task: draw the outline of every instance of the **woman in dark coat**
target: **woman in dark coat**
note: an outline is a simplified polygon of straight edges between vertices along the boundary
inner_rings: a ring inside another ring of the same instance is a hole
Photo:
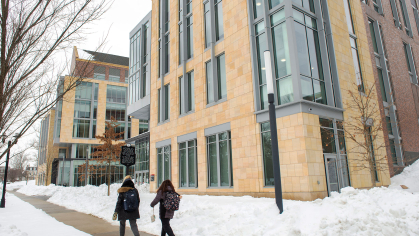
[[[157,191],[157,194],[155,198],[151,203],[150,206],[153,207],[158,203],[160,203],[159,208],[159,216],[161,220],[162,224],[162,227],[161,236],[165,236],[167,232],[168,236],[175,236],[172,229],[170,225],[170,219],[172,219],[174,215],[174,211],[172,211],[166,210],[163,204],[166,197],[166,193],[169,192],[174,192],[177,194],[173,185],[171,181],[169,180],[165,180],[161,185]],[[183,197],[178,194],[180,199]]]
[[[140,200],[138,191],[135,187],[133,182],[130,176],[126,176],[122,185],[118,190],[118,199],[116,205],[114,216],[114,219],[116,219],[116,213],[118,217],[118,221],[120,221],[120,236],[124,236],[125,234],[126,220],[129,220],[131,228],[132,231],[135,236],[139,236],[140,235],[138,229],[136,222],[137,221],[135,220],[140,218],[138,207],[136,210],[132,211],[125,211],[124,208],[124,203],[125,193],[132,189],[134,189],[138,197],[138,205],[140,204]]]

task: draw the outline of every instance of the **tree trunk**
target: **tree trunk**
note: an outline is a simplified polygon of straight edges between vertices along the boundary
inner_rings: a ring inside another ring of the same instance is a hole
[[[110,196],[110,183],[111,181],[110,182],[111,172],[110,174],[111,170],[110,172],[111,168],[111,159],[109,159],[108,162],[108,196]]]

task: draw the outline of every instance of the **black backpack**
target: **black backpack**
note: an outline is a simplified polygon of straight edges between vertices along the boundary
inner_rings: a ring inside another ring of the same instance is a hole
[[[134,211],[138,209],[139,205],[138,197],[137,193],[138,192],[134,190],[136,189],[131,189],[125,193],[124,204],[124,210],[127,211]]]
[[[166,197],[163,203],[163,205],[166,209],[167,210],[171,211],[175,211],[179,210],[179,206],[180,200],[179,195],[175,192],[171,191],[166,193]]]

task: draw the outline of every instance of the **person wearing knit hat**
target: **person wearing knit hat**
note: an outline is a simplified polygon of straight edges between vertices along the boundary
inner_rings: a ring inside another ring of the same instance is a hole
[[[127,175],[124,179],[122,186],[118,190],[118,198],[113,216],[113,220],[116,220],[117,217],[120,222],[120,236],[124,236],[125,234],[126,220],[129,220],[130,225],[132,231],[135,236],[139,236],[138,226],[137,228],[136,220],[140,218],[139,209],[140,199],[138,191],[135,187],[133,182],[131,176]],[[127,204],[128,201],[131,204]],[[131,207],[134,206],[134,209]]]

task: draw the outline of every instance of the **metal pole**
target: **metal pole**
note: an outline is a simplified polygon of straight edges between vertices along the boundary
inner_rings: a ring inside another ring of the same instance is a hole
[[[265,67],[267,87],[268,92],[269,112],[270,125],[271,139],[272,157],[273,161],[274,183],[275,187],[275,197],[276,203],[282,215],[283,210],[282,188],[281,183],[280,167],[279,158],[278,142],[277,133],[276,114],[274,102],[274,89],[273,85],[272,72],[270,51],[264,51],[265,63]]]
[[[8,141],[8,148],[6,162],[5,172],[4,176],[3,187],[2,200],[1,198],[0,208],[5,208],[5,195],[6,191],[7,177],[8,171],[9,159],[10,151],[11,141]]]

